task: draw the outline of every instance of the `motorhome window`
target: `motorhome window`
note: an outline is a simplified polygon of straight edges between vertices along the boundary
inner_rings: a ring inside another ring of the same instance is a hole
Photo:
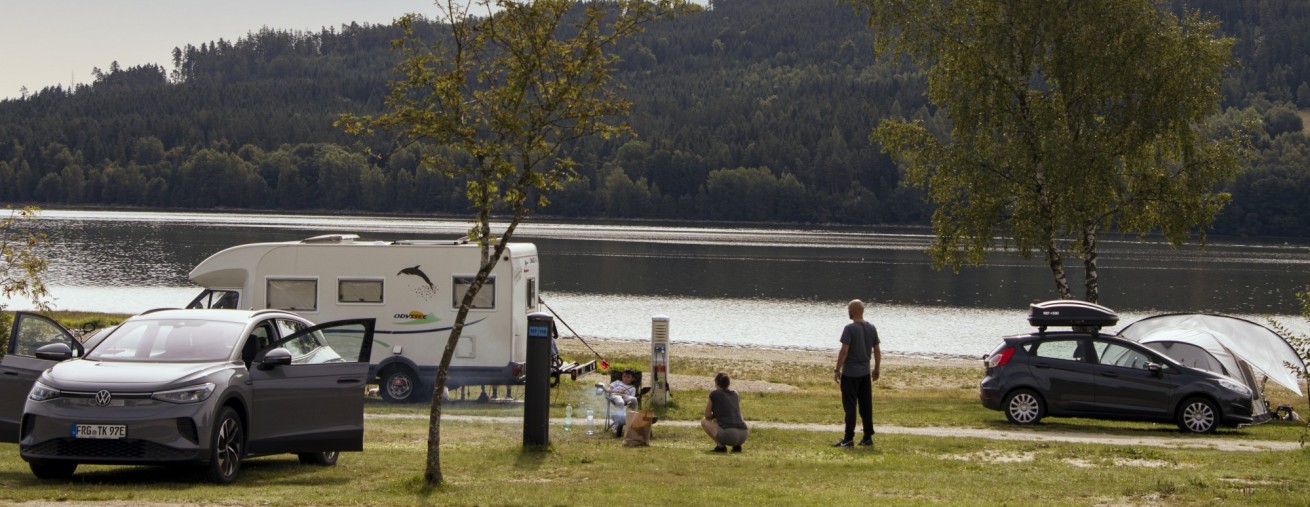
[[[471,307],[473,309],[495,309],[495,277],[490,275],[473,300]],[[453,308],[459,308],[468,290],[475,278],[474,276],[453,276],[452,305]]]
[[[536,279],[531,278],[527,280],[527,290],[526,311],[530,313],[536,310],[538,302]]]
[[[239,297],[238,291],[207,289],[195,298],[187,307],[189,309],[236,309]]]
[[[295,311],[317,311],[317,280],[293,279],[269,279],[267,283],[267,308]]]
[[[383,284],[382,280],[360,280],[340,279],[338,282],[338,303],[383,303]]]

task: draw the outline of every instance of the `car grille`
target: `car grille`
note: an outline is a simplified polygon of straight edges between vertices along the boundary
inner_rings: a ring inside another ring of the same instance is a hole
[[[24,454],[31,456],[48,457],[98,459],[174,460],[190,458],[192,454],[187,451],[176,449],[153,442],[134,439],[111,440],[60,438],[47,441],[24,449]]]

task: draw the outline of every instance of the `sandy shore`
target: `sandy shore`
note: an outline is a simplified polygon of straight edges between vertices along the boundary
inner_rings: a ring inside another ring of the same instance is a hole
[[[713,378],[707,376],[677,374],[676,364],[679,359],[746,361],[769,363],[784,363],[803,366],[811,365],[818,370],[831,369],[835,364],[837,350],[788,349],[683,343],[670,344],[671,364],[670,384],[681,389],[713,390]],[[586,361],[594,358],[591,349],[603,357],[636,355],[643,356],[650,354],[650,341],[645,341],[586,338],[585,345],[576,338],[561,338],[559,344],[562,355],[573,361]],[[970,369],[981,371],[981,359],[954,356],[902,355],[885,353],[882,357],[884,370],[898,369],[910,369],[921,366]],[[733,389],[743,392],[784,392],[796,389],[792,385],[745,379],[733,379]]]

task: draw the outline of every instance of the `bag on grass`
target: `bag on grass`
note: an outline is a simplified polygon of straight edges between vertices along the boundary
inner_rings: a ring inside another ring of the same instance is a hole
[[[626,414],[627,420],[624,437],[623,446],[628,447],[647,446],[651,437],[651,429],[653,422],[653,412],[646,410],[627,410]]]

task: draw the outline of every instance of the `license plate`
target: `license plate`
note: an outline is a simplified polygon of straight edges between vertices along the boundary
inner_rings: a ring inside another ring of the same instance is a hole
[[[81,424],[74,424],[71,428],[71,437],[81,439],[121,439],[127,437],[127,425]]]

